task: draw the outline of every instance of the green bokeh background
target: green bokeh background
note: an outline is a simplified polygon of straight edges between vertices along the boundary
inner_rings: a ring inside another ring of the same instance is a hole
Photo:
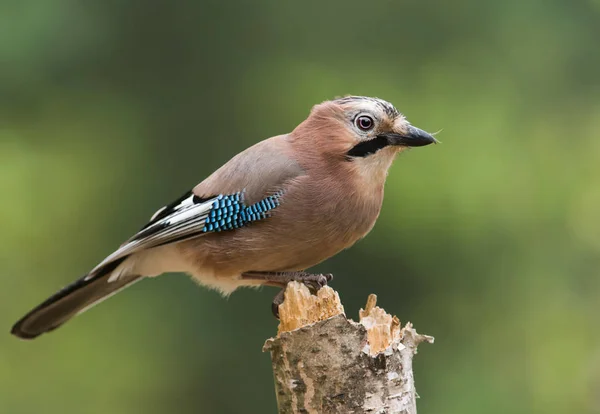
[[[148,1],[4,0],[0,2],[0,328],[0,413],[276,413],[269,355],[261,353],[262,343],[277,329],[269,307],[275,290],[240,290],[226,300],[177,274],[140,283],[52,334],[22,343],[7,333],[13,322],[43,298],[87,271],[137,229],[162,205],[177,197],[238,152],[265,137],[287,132],[305,118],[313,104],[348,93],[376,96],[392,101],[415,125],[438,134],[444,144],[415,150],[400,157],[390,172],[381,218],[372,233],[354,247],[316,268],[333,274],[348,314],[355,317],[370,292],[378,293],[380,305],[437,339],[435,345],[422,347],[415,364],[420,414],[515,413],[600,413],[600,64],[600,4],[599,0],[413,1]]]

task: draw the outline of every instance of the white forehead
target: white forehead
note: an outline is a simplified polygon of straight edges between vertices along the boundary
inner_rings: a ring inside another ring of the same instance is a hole
[[[358,112],[362,111],[394,119],[400,115],[399,111],[390,103],[381,99],[372,97],[354,96],[350,96],[337,99],[334,101],[351,108]]]

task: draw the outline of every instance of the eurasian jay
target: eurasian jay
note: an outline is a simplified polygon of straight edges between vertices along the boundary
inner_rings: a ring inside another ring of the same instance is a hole
[[[315,105],[308,117],[290,133],[269,138],[241,152],[182,197],[157,211],[143,228],[83,277],[59,291],[27,314],[12,327],[12,334],[24,339],[31,339],[57,328],[74,316],[140,280],[168,272],[186,272],[201,284],[228,294],[241,286],[269,285],[284,288],[290,280],[302,281],[315,291],[327,283],[332,276],[311,274],[304,271],[354,244],[371,230],[380,212],[388,169],[397,155],[408,148],[428,145],[437,142],[433,136],[413,126],[390,103],[377,98],[349,96]],[[280,292],[274,302],[274,313],[282,299]]]

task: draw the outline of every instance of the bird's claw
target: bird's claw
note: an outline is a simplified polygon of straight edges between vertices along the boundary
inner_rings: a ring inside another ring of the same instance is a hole
[[[309,289],[312,294],[316,294],[319,290],[328,284],[328,282],[332,280],[333,276],[332,274],[310,274],[304,279],[300,281],[305,284]]]

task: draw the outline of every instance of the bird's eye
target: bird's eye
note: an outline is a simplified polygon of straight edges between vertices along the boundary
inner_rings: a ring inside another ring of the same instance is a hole
[[[372,129],[374,125],[374,122],[372,118],[368,116],[363,115],[356,118],[355,123],[357,127],[361,130],[366,131],[368,131]]]

